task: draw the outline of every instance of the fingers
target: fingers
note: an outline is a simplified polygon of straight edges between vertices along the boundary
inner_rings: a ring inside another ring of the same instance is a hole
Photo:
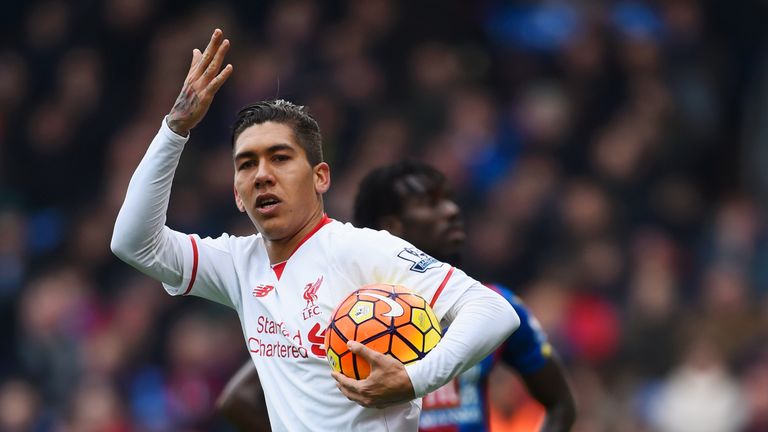
[[[336,382],[337,387],[345,396],[351,400],[356,400],[353,397],[357,390],[356,385],[356,381],[338,372],[334,371],[333,370],[332,375]]]
[[[198,49],[194,49],[189,71],[180,94],[168,116],[168,124],[172,130],[182,136],[186,136],[191,129],[197,125],[206,114],[216,92],[230,76],[233,69],[231,65],[227,65],[222,71],[218,71],[229,48],[229,41],[223,38],[223,32],[219,29],[215,29],[205,50],[201,53]]]
[[[344,375],[339,372],[335,371],[332,371],[332,375],[339,385],[347,387],[354,387],[355,380]]]
[[[222,42],[223,34],[220,29],[215,29],[207,46],[204,51],[200,60],[190,75],[191,80],[197,80],[203,73],[212,61]]]
[[[374,407],[375,401],[367,394],[361,381],[355,380],[333,370],[332,375],[337,382],[336,384],[338,389],[350,400],[355,402],[364,407]]]
[[[364,380],[360,381],[352,379],[334,371],[332,374],[336,381],[336,385],[340,392],[348,399],[364,407],[373,408],[384,408],[401,402],[403,401],[391,401],[382,397],[381,395],[371,390]]]
[[[228,64],[209,84],[204,91],[206,95],[214,95],[219,89],[227,80],[232,73],[234,67],[230,64]]]
[[[207,83],[211,81],[214,76],[218,73],[221,66],[224,58],[230,47],[230,43],[228,39],[224,39],[218,47],[212,60],[208,66],[203,74],[202,79],[203,83]]]
[[[219,29],[215,29],[204,52],[195,49],[193,52],[193,58],[186,82],[192,84],[197,90],[202,99],[211,99],[215,94],[227,80],[233,71],[233,67],[230,63],[220,71],[221,66],[225,57],[231,46],[229,40],[223,38],[223,32]]]

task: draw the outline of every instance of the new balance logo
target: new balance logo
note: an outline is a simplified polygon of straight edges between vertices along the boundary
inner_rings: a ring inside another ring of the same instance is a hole
[[[274,286],[270,285],[267,285],[261,284],[254,288],[252,292],[253,296],[258,298],[260,297],[264,297],[274,290]]]

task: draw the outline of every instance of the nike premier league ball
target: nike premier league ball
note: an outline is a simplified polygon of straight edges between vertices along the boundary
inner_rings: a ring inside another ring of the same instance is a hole
[[[325,336],[325,344],[328,361],[332,368],[351,378],[365,379],[370,374],[370,366],[367,361],[349,351],[346,344],[350,340],[355,340],[378,352],[389,355],[406,364],[421,360],[441,340],[441,329],[438,321],[427,301],[403,287],[396,285],[377,284],[363,287],[355,291],[342,301],[335,310]]]

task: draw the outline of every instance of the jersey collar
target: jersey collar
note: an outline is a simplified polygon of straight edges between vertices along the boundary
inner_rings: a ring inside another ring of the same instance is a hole
[[[316,226],[298,243],[296,247],[285,261],[272,265],[271,267],[275,274],[279,281],[284,269],[287,262],[290,258],[304,243],[324,226],[334,220],[330,218],[324,212],[323,216]]]

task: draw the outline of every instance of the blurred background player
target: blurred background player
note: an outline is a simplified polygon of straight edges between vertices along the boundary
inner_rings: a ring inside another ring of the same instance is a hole
[[[509,367],[519,373],[531,394],[546,410],[546,419],[541,427],[541,431],[568,431],[575,421],[574,401],[561,363],[538,323],[513,292],[499,285],[488,285],[508,299],[521,318],[521,325],[499,349],[475,366],[443,387],[424,397],[420,426],[420,431],[488,431],[489,402],[487,389],[489,374],[494,367]],[[412,160],[378,168],[369,173],[362,181],[354,202],[354,222],[355,226],[387,231],[404,239],[439,260],[459,266],[465,235],[460,208],[453,200],[444,175],[429,165]],[[257,374],[251,363],[247,363],[230,382],[218,402],[219,410],[244,430],[270,430],[263,403]]]

